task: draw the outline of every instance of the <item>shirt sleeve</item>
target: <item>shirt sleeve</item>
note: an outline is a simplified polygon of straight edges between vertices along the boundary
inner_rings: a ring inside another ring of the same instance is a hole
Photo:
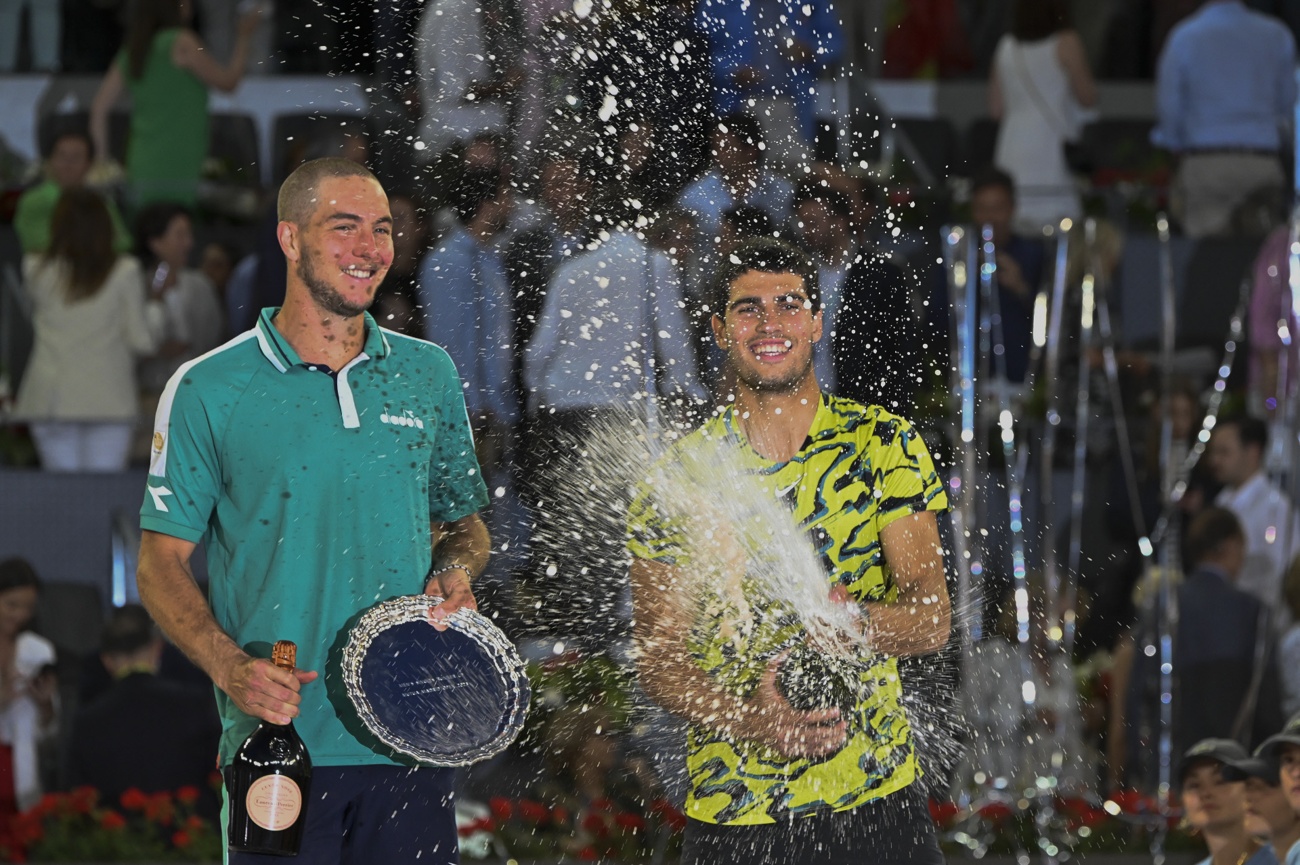
[[[653,492],[648,483],[643,483],[638,489],[628,512],[627,531],[627,548],[632,557],[677,566],[685,564],[686,558],[679,527],[674,526],[658,509]]]
[[[177,372],[168,383],[160,399],[155,421],[146,491],[141,511],[141,528],[198,543],[206,531],[220,494],[222,477],[218,433],[220,426],[203,398],[201,389],[192,380],[187,365]]]
[[[1180,120],[1184,117],[1180,55],[1174,44],[1174,39],[1170,37],[1158,62],[1156,85],[1157,123],[1151,134],[1151,142],[1157,146],[1175,152],[1182,151],[1184,144]]]
[[[434,367],[435,382],[442,397],[438,407],[439,417],[429,465],[429,493],[430,519],[435,522],[450,522],[480,511],[490,502],[476,454],[472,433],[460,382],[454,364],[446,353],[438,349],[439,360]]]
[[[876,518],[878,531],[900,518],[927,511],[945,511],[949,505],[945,490],[924,441],[908,420],[882,412],[871,431],[873,448],[880,455],[874,466],[879,501]]]

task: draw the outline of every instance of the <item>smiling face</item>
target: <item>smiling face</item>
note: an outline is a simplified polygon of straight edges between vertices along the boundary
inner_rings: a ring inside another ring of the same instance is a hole
[[[1189,769],[1183,782],[1183,796],[1187,819],[1191,826],[1202,831],[1224,830],[1243,823],[1245,816],[1245,782],[1230,782],[1223,779],[1218,761],[1204,761]]]
[[[311,301],[323,312],[347,318],[358,316],[369,307],[393,260],[392,220],[386,196],[378,183],[369,177],[324,177],[317,186],[315,208],[304,226],[282,221],[279,227],[281,243],[299,283],[308,291]]]
[[[813,314],[803,278],[794,273],[773,273],[751,270],[743,273],[732,282],[724,317],[714,316],[712,323],[716,342],[726,353],[739,381],[751,390],[769,392],[793,392],[806,384],[813,370],[813,346],[822,337],[822,317],[820,311]]]

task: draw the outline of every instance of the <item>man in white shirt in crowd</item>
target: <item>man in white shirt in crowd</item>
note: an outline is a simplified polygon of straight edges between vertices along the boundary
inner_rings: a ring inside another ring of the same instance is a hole
[[[1248,415],[1219,422],[1209,445],[1209,465],[1216,479],[1225,486],[1214,503],[1233,512],[1241,522],[1246,534],[1246,559],[1236,586],[1260,599],[1274,614],[1279,634],[1290,622],[1291,617],[1281,599],[1281,580],[1300,543],[1300,524],[1294,507],[1283,491],[1270,481],[1262,466],[1267,446],[1267,427],[1263,421]]]

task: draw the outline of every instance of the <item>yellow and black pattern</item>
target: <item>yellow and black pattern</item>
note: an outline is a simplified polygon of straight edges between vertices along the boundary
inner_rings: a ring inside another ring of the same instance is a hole
[[[778,465],[765,460],[750,448],[730,408],[678,445],[684,449],[713,439],[733,442],[776,496],[778,489],[813,542],[831,582],[840,582],[858,601],[894,601],[898,589],[880,546],[879,531],[896,519],[927,510],[946,510],[947,497],[924,443],[909,422],[882,409],[824,394],[808,437],[794,459]],[[865,696],[848,719],[850,739],[841,751],[823,760],[787,760],[775,752],[754,743],[728,741],[707,728],[693,725],[688,733],[689,817],[709,823],[738,825],[772,823],[796,815],[847,810],[910,785],[917,774],[909,724],[903,711],[896,659],[878,655],[861,672]],[[704,604],[686,641],[698,665],[740,696],[748,696],[757,685],[770,657],[803,638],[796,612],[772,603],[743,615],[725,600]],[[629,516],[629,549],[636,557],[689,567],[675,531],[657,515],[650,492],[637,498]],[[736,619],[745,622],[737,634]]]

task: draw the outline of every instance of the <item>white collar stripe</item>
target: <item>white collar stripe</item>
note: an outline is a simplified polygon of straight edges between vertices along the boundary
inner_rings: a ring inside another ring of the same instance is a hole
[[[350,369],[359,363],[370,358],[366,353],[362,352],[340,370],[336,377],[336,389],[342,417],[345,429],[355,429],[360,428],[359,416],[356,408],[355,401],[347,376]]]

